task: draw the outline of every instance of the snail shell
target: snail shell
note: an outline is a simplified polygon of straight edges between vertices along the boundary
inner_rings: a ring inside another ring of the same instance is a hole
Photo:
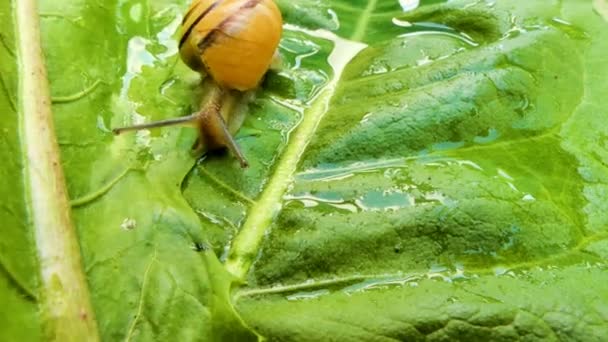
[[[278,45],[282,32],[282,16],[276,4],[271,0],[197,0],[192,3],[183,20],[179,45],[179,49],[182,60],[192,69],[207,74],[222,87],[243,91],[254,89],[258,86],[263,76],[269,68]]]

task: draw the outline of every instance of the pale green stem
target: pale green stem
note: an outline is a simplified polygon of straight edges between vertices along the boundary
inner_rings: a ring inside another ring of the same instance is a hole
[[[25,180],[25,184],[28,207],[39,259],[41,283],[40,295],[42,316],[48,340],[59,341],[98,341],[99,336],[94,314],[90,301],[86,278],[83,272],[79,245],[74,227],[71,220],[70,207],[54,129],[48,80],[41,47],[37,2],[33,0],[14,0],[15,16],[17,22],[20,87],[19,106]]]

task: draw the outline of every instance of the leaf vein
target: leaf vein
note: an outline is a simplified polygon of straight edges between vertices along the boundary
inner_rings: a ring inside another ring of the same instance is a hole
[[[135,332],[135,329],[140,319],[143,315],[143,308],[145,300],[144,298],[148,281],[153,264],[158,260],[156,260],[157,254],[157,250],[155,246],[154,252],[149,263],[148,264],[144,272],[138,305],[137,311],[132,321],[126,337],[125,342],[131,341]]]

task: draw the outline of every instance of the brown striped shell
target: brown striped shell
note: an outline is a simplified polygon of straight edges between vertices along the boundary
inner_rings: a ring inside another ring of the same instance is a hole
[[[282,32],[282,15],[273,0],[194,0],[184,18],[181,29],[181,38],[179,44],[180,54],[184,62],[194,70],[207,73],[221,86],[242,91],[249,90],[257,87],[263,76],[269,68],[278,45]]]

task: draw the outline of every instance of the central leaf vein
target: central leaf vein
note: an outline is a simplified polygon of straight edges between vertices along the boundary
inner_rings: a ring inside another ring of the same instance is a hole
[[[351,38],[354,41],[361,41],[369,24],[369,22],[375,9],[377,4],[377,0],[370,0],[367,5],[364,11],[361,15],[359,20],[356,26],[356,28]]]
[[[317,97],[310,108],[305,113],[304,118],[290,140],[283,155],[280,159],[273,174],[259,199],[250,209],[249,214],[240,231],[233,242],[226,263],[226,269],[242,280],[247,273],[256,256],[264,236],[273,219],[280,211],[282,198],[288,187],[294,178],[297,166],[307,146],[312,139],[320,122],[327,111],[330,102],[335,92],[341,74],[348,62],[360,51],[366,46],[363,44],[346,40],[324,30],[310,31],[287,25],[288,29],[297,30],[321,38],[330,40],[334,42],[334,50],[327,60],[335,72],[333,79]]]

